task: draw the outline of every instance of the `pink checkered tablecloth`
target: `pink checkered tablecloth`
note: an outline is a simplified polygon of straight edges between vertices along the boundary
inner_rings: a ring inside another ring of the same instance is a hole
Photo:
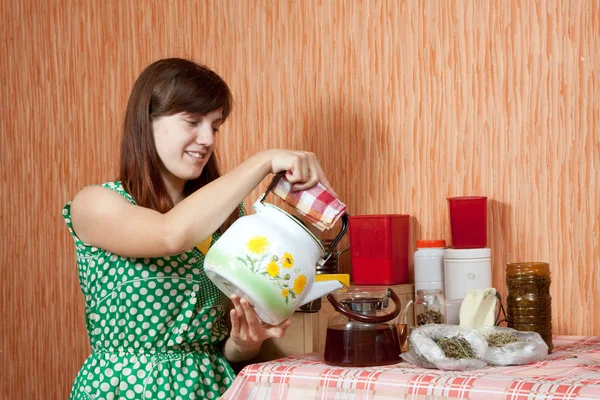
[[[518,400],[543,399],[600,399],[600,337],[553,336],[554,351],[545,361],[521,366],[499,367],[488,367],[479,370],[463,372],[422,369],[405,362],[389,366],[369,368],[340,368],[324,365],[322,353],[316,353],[289,357],[265,363],[249,365],[240,372],[232,386],[224,395],[223,399],[266,400],[276,399],[367,400],[400,399],[483,399],[487,400],[504,399]]]

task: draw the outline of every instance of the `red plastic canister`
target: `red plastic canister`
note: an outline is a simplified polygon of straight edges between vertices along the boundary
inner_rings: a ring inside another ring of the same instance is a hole
[[[354,285],[389,285],[409,283],[408,261],[409,233],[409,215],[393,214],[380,214],[378,215],[367,215],[349,216],[349,235],[352,269],[351,280]]]
[[[459,249],[484,248],[487,247],[487,197],[481,196],[466,196],[464,197],[456,197],[448,198],[450,215],[450,221],[452,237],[452,244],[454,248]]]

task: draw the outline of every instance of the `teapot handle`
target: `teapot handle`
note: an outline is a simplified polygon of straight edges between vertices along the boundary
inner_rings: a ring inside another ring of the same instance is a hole
[[[335,298],[335,296],[331,293],[328,294],[327,298],[332,305],[334,309],[350,319],[365,323],[382,323],[387,322],[395,318],[399,315],[401,306],[399,297],[397,295],[392,289],[388,289],[388,295],[392,300],[395,304],[394,310],[389,314],[377,316],[368,316],[356,313],[348,309],[339,303]]]
[[[285,173],[285,171],[284,171],[277,173],[273,178],[271,182],[264,193],[258,197],[258,202],[263,203],[266,197],[276,186]]]
[[[325,252],[324,256],[319,262],[322,266],[330,258],[335,248],[346,232],[348,228],[348,213],[346,213],[341,217],[342,223],[342,227],[340,231],[331,243],[329,247]],[[273,178],[271,182],[265,192],[258,198],[258,202],[262,204],[267,196],[276,186],[285,173],[285,170],[276,174]]]
[[[334,238],[329,247],[326,251],[322,261],[323,265],[331,256],[335,249],[335,248],[346,232],[348,228],[348,215],[346,212],[341,218],[342,222],[342,226],[340,231],[335,238]]]

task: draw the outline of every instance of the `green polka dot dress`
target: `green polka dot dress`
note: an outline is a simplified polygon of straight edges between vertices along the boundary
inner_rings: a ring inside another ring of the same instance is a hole
[[[228,333],[224,317],[227,310],[228,299],[207,277],[203,269],[204,255],[208,249],[218,238],[218,233],[192,250],[173,256],[140,259],[123,257],[86,244],[78,238],[72,228],[69,203],[63,208],[63,216],[75,242],[80,286],[84,296],[86,321],[92,352],[77,375],[70,396],[72,400],[134,399],[215,399],[220,397],[231,384],[235,376],[229,364],[222,355],[220,348]],[[123,188],[119,181],[101,185],[120,194],[133,204],[134,200]]]

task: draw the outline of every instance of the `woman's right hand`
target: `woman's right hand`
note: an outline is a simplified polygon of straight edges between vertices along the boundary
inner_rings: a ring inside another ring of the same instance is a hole
[[[292,190],[297,191],[305,190],[314,186],[319,182],[337,198],[337,195],[325,175],[322,168],[314,154],[310,152],[290,150],[268,150],[271,157],[271,172],[275,174],[286,170],[286,178],[292,185]]]

